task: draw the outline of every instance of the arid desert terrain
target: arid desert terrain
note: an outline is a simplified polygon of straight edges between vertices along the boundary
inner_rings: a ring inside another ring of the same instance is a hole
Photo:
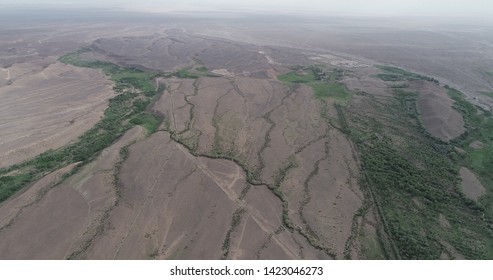
[[[249,15],[141,14],[103,16],[97,14],[88,20],[85,16],[37,18],[22,23],[3,18],[0,30],[0,259],[493,259],[493,47],[493,26],[454,26],[432,22],[390,24],[391,19],[315,18]]]

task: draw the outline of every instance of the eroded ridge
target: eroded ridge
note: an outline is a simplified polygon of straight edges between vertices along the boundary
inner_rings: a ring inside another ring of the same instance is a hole
[[[199,78],[194,81],[186,79],[179,80],[173,79],[167,80],[170,102],[166,104],[163,94],[161,104],[168,106],[155,109],[168,113],[171,125],[167,127],[172,137],[187,148],[193,154],[197,156],[230,160],[241,167],[246,176],[247,187],[241,197],[247,197],[253,188],[263,187],[269,190],[280,203],[281,223],[267,234],[266,238],[249,258],[258,258],[275,248],[266,250],[280,236],[290,235],[299,248],[293,251],[290,258],[304,258],[308,253],[307,248],[331,258],[343,258],[344,247],[351,235],[352,218],[361,205],[362,195],[359,191],[356,182],[358,166],[353,156],[352,148],[343,134],[332,128],[329,119],[322,114],[322,110],[334,110],[331,102],[314,98],[312,90],[304,85],[286,85],[274,80],[266,80],[238,77],[226,77],[224,78]],[[249,210],[243,206],[237,206],[232,214],[231,224],[223,243],[223,258],[244,258],[245,255],[234,253],[242,249],[231,249],[232,244],[242,243],[234,238],[244,238],[244,234],[238,235],[238,231],[249,231]],[[334,196],[336,201],[354,200],[353,209],[323,220],[313,220],[305,218],[321,213],[319,201],[323,201]],[[326,172],[332,173],[333,168],[340,165],[340,169],[351,168],[348,174],[344,175],[319,189],[309,186],[315,177],[321,181],[327,181]],[[170,103],[180,96],[180,105],[189,107],[190,114],[181,120],[183,131],[172,124],[175,119]],[[332,163],[329,156],[328,146],[336,146],[336,162]],[[325,233],[328,227],[334,229],[334,234],[316,234],[312,227]],[[333,237],[342,224],[347,229],[336,238]],[[196,136],[194,142],[180,136],[187,134]],[[328,192],[322,196],[324,188],[339,190],[335,193]],[[317,143],[322,143],[322,150],[328,150],[320,154],[317,149]],[[324,173],[318,171],[324,161]],[[340,160],[338,155],[341,150],[345,151]],[[319,158],[313,160],[314,155],[323,155]],[[182,90],[188,86],[188,93]],[[333,133],[336,140],[330,140]],[[312,192],[317,199],[312,200]],[[338,247],[337,253],[333,248]]]

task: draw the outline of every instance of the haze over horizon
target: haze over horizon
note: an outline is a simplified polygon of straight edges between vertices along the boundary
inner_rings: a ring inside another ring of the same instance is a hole
[[[278,13],[341,15],[368,16],[415,16],[438,17],[479,18],[493,17],[493,2],[486,0],[427,0],[404,0],[400,1],[386,0],[347,0],[343,1],[329,0],[307,0],[303,1],[295,0],[273,0],[269,1],[255,0],[238,0],[234,1],[220,0],[206,0],[202,1],[194,0],[143,0],[138,2],[129,0],[44,0],[37,1],[29,0],[8,1],[3,0],[0,4],[0,8],[25,9],[69,9],[92,8],[115,9],[126,11],[162,13],[160,12],[190,12],[213,11],[240,11]]]

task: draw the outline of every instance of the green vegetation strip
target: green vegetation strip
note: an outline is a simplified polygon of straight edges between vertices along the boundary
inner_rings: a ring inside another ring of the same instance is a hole
[[[376,67],[384,71],[384,73],[378,74],[375,76],[385,81],[404,81],[421,80],[425,80],[437,83],[439,82],[436,79],[429,77],[410,72],[404,70],[396,67],[389,66],[377,65]]]
[[[396,247],[396,255],[405,259],[439,259],[443,251],[453,255],[448,246],[453,246],[457,252],[470,259],[493,259],[493,238],[491,224],[491,215],[487,215],[486,206],[466,198],[460,189],[460,179],[458,172],[461,162],[453,144],[442,142],[430,136],[421,125],[416,104],[419,94],[396,89],[394,96],[383,103],[369,97],[365,105],[375,113],[370,115],[350,106],[345,108],[339,108],[338,115],[342,123],[347,123],[349,134],[361,155],[362,167],[367,184],[372,193],[386,229]],[[474,107],[454,92],[450,92],[456,100],[458,109],[463,110],[468,124],[468,132],[461,138],[464,143],[493,133],[489,120],[481,119],[474,113]],[[440,225],[439,214],[444,216],[450,225]],[[474,129],[480,122],[483,129]],[[476,136],[468,138],[471,133]],[[491,168],[488,164],[485,168]]]
[[[438,83],[435,79],[406,71],[395,67],[377,66],[385,72],[376,76],[382,80],[404,82],[394,86],[394,96],[383,102],[365,94],[369,107],[364,110],[348,105],[346,101],[350,99],[343,86],[330,79],[330,74],[315,67],[299,68],[289,73],[279,76],[279,80],[292,84],[302,83],[312,87],[317,98],[333,98],[337,101],[335,105],[341,131],[349,135],[355,144],[362,161],[363,181],[361,185],[367,187],[381,217],[384,230],[390,239],[381,236],[380,240],[386,249],[388,256],[407,259],[437,259],[443,257],[443,253],[454,258],[455,250],[466,258],[475,259],[493,258],[493,237],[492,233],[493,201],[493,148],[493,121],[489,112],[481,111],[468,102],[462,94],[449,88],[449,93],[456,102],[455,108],[463,114],[468,132],[450,143],[445,143],[432,137],[423,127],[417,104],[419,93],[406,91],[408,81],[421,80]],[[466,166],[479,175],[488,192],[478,203],[463,196],[460,186],[461,182],[458,172],[460,166]],[[476,140],[481,141],[484,146],[479,149],[470,148],[469,144]],[[454,146],[458,146],[466,151],[466,155],[459,155]],[[446,223],[440,221],[441,214],[446,219]]]
[[[480,201],[480,205],[485,208],[490,219],[493,219],[493,118],[490,112],[485,111],[473,105],[467,101],[464,94],[457,90],[447,87],[449,96],[455,101],[454,108],[463,115],[466,128],[466,132],[462,135],[451,142],[465,151],[465,154],[459,154],[458,159],[461,165],[471,169],[479,178],[483,186],[487,189],[487,193]],[[470,146],[474,141],[479,141],[483,145],[479,148],[474,148]]]
[[[59,60],[64,63],[80,67],[100,69],[115,83],[114,91],[119,94],[111,99],[102,119],[91,129],[86,132],[74,143],[56,150],[50,150],[41,154],[33,159],[7,168],[0,169],[0,202],[5,200],[27,185],[47,174],[72,163],[79,162],[85,163],[91,160],[102,150],[110,145],[131,127],[137,124],[146,128],[149,133],[153,133],[162,121],[160,117],[145,111],[158,91],[151,80],[160,73],[152,72],[147,72],[134,68],[124,68],[108,62],[98,61],[88,61],[81,59],[80,55],[91,50],[85,48],[78,51],[62,56]]]
[[[243,214],[247,211],[243,208],[239,208],[234,212],[231,223],[230,228],[227,233],[222,245],[223,253],[221,259],[227,259],[230,251],[231,235],[236,229],[239,225],[241,221]]]
[[[211,72],[209,72],[207,68],[203,66],[198,66],[195,70],[186,68],[181,69],[173,73],[172,75],[182,79],[197,79],[201,77],[219,77],[219,75],[217,75]]]

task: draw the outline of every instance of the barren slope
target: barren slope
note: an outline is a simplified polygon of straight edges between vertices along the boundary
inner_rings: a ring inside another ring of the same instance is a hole
[[[330,115],[336,116],[331,100],[316,100],[310,87],[304,85],[290,86],[274,80],[239,77],[217,77],[219,78],[179,79],[162,80],[168,88],[153,108],[169,119],[169,128],[174,138],[182,142],[194,153],[233,160],[239,163],[249,172],[249,183],[264,184],[277,192],[279,202],[284,201],[282,207],[277,207],[277,216],[284,215],[284,221],[278,224],[277,234],[265,235],[265,242],[246,238],[244,232],[254,234],[262,229],[251,219],[243,218],[238,226],[238,232],[232,232],[232,244],[239,242],[231,257],[252,258],[281,257],[268,250],[279,250],[279,239],[293,231],[301,234],[290,241],[320,249],[318,257],[342,258],[351,251],[357,256],[360,252],[352,245],[346,250],[346,243],[353,238],[352,224],[354,216],[362,204],[363,197],[357,184],[359,169],[354,149],[344,134],[333,128],[320,110],[328,110]],[[302,255],[289,253],[282,258],[317,256],[305,248]],[[245,251],[240,246],[246,242],[251,242],[252,249]],[[262,250],[255,251],[256,246],[262,246]],[[281,246],[285,255],[287,250]]]
[[[222,257],[245,258],[253,258],[256,251],[263,249],[261,244],[243,243],[243,233],[239,236],[228,236],[233,232],[232,223],[234,213],[240,209],[242,214],[238,219],[249,220],[251,224],[248,228],[257,229],[256,239],[263,242],[260,236],[264,236],[265,240],[272,238],[274,243],[280,250],[270,253],[272,258],[299,258],[300,245],[295,242],[296,235],[271,236],[281,227],[280,207],[279,202],[264,186],[250,186],[245,180],[245,176],[241,168],[232,161],[197,157],[190,154],[186,148],[170,139],[169,134],[164,132],[157,132],[144,141],[132,146],[128,159],[121,170],[120,181],[121,198],[117,206],[109,213],[110,217],[102,235],[93,240],[83,256],[87,258],[145,259],[150,258],[183,259],[218,259]],[[314,257],[318,253],[308,246],[306,250]]]
[[[0,167],[8,166],[33,157],[49,149],[54,149],[64,146],[90,128],[100,119],[107,104],[108,99],[113,95],[112,84],[100,71],[75,67],[58,63],[54,63],[43,69],[36,70],[35,65],[31,68],[34,73],[24,74],[18,73],[29,66],[18,67],[14,65],[9,68],[13,81],[10,85],[0,87],[0,145]]]
[[[83,167],[61,184],[57,184],[61,174],[69,172],[73,165],[46,176],[35,184],[27,191],[15,198],[7,201],[0,205],[1,220],[0,229],[0,253],[0,259],[62,259],[76,256],[86,247],[88,242],[101,230],[100,225],[105,219],[105,213],[112,208],[117,198],[117,190],[114,185],[114,167],[120,157],[120,149],[143,136],[144,129],[140,127],[135,127],[124,135],[119,141],[103,151],[97,159]]]
[[[464,167],[461,167],[460,171],[460,175],[462,180],[462,190],[466,196],[467,197],[474,200],[478,200],[480,197],[486,193],[486,190],[478,179],[474,173],[473,173],[468,169]]]
[[[148,106],[118,125],[145,122],[147,117],[158,124],[158,131],[146,136],[142,127],[136,126],[94,159],[90,158],[68,179],[57,185],[60,176],[74,168],[75,164],[47,175],[0,206],[0,258],[151,259],[317,259],[444,257],[471,257],[464,248],[482,248],[481,229],[466,223],[462,229],[457,221],[470,216],[470,208],[453,194],[457,175],[449,157],[450,147],[424,133],[419,120],[434,137],[448,141],[464,133],[464,121],[443,88],[433,83],[413,80],[401,87],[404,98],[392,87],[400,84],[375,78],[380,71],[369,64],[313,51],[259,46],[199,36],[176,30],[169,30],[140,37],[113,37],[97,39],[80,58],[109,60],[124,66],[171,71],[158,74],[156,89],[163,89]],[[43,61],[8,65],[0,71],[0,99],[0,167],[29,158],[47,149],[63,146],[92,126],[100,117],[108,98],[112,96],[111,84],[100,72],[55,63],[43,69]],[[279,74],[295,73],[293,64],[314,65],[324,69],[312,73],[316,81],[285,82]],[[470,175],[462,171],[466,196],[477,198],[485,192]],[[432,203],[449,206],[441,196],[464,208],[431,207]],[[455,240],[447,231],[467,232],[467,237]],[[351,91],[344,100],[337,99],[337,89]],[[130,85],[122,99],[137,93]],[[125,108],[143,105],[132,99]],[[142,74],[133,68],[129,79]],[[327,92],[317,92],[315,85],[322,85]],[[331,78],[332,70],[342,74]],[[151,112],[163,117],[153,119]],[[472,243],[464,247],[461,240]]]
[[[453,108],[454,102],[447,94],[445,89],[433,83],[425,81],[415,81],[411,83],[410,90],[415,90],[421,94],[418,104],[424,126],[432,135],[444,141],[448,141],[457,137],[464,132],[464,121],[461,114]]]

